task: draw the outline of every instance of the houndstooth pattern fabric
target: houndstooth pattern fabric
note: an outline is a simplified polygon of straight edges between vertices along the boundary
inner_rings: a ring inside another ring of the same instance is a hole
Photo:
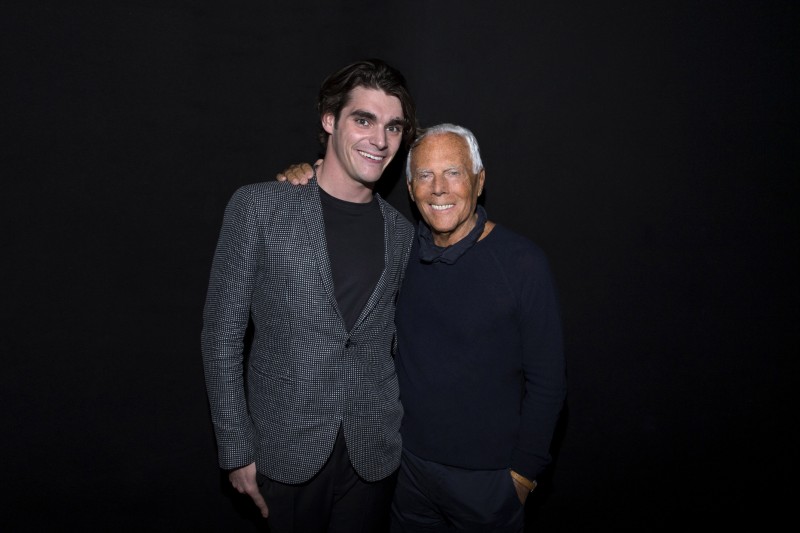
[[[307,187],[297,187],[284,182],[264,182],[245,186],[236,191],[227,206],[213,262],[204,310],[201,340],[206,385],[219,453],[219,465],[226,470],[256,462],[258,471],[282,483],[304,483],[321,469],[331,452],[341,423],[353,467],[367,482],[382,479],[398,468],[401,451],[399,429],[402,413],[392,353],[395,340],[394,305],[408,259],[413,232],[411,223],[379,197],[384,222],[385,270],[352,330],[348,333],[335,299],[318,187],[314,179]],[[255,328],[250,355],[243,355],[245,333],[251,316]]]

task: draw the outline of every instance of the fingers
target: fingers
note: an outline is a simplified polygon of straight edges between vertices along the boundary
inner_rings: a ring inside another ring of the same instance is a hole
[[[268,518],[269,514],[269,510],[266,502],[260,492],[256,488],[255,492],[249,494],[255,504],[260,511],[263,518]]]
[[[314,175],[314,170],[312,166],[307,163],[300,163],[291,165],[280,173],[276,175],[276,181],[287,181],[293,185],[307,185],[309,181]]]
[[[514,487],[518,497],[519,501],[524,505],[531,491],[520,484],[515,480],[513,480]]]
[[[233,471],[229,473],[229,480],[234,488],[241,494],[247,494],[253,501],[260,511],[263,517],[267,519],[269,512],[267,504],[259,490],[256,480],[256,471],[255,462],[251,464]]]
[[[293,165],[287,173],[293,185],[297,185],[298,184],[307,185],[309,181],[314,175],[314,170],[312,166],[307,163],[300,163],[302,164]]]
[[[288,177],[283,174],[277,174],[275,180],[282,182],[288,182],[293,185],[308,185],[309,179],[305,177]]]

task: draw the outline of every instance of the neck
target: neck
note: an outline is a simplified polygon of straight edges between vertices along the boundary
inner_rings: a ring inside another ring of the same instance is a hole
[[[321,167],[317,173],[317,183],[325,192],[334,197],[341,200],[356,203],[367,203],[371,201],[373,197],[374,184],[360,182],[350,177],[342,168],[335,157],[329,157],[327,153]]]

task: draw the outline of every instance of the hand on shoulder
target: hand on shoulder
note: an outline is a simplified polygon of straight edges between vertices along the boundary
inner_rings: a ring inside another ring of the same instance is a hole
[[[310,179],[314,178],[315,172],[315,168],[321,169],[323,160],[319,158],[313,167],[307,163],[292,164],[287,169],[276,175],[276,181],[287,181],[293,185],[307,185]]]

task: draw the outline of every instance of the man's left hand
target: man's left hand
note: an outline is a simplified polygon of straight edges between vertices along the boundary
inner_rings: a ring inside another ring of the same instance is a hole
[[[530,493],[530,490],[522,485],[518,482],[512,478],[512,481],[518,497],[521,503],[524,505]]]

